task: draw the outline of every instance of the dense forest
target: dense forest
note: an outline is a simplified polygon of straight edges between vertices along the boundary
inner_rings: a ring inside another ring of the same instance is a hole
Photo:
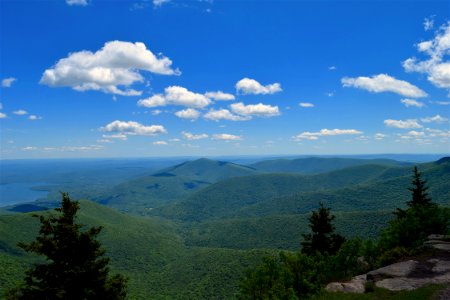
[[[450,158],[443,158],[435,162],[417,164],[417,172],[413,173],[413,164],[391,160],[314,158],[273,160],[241,165],[235,163],[205,159],[182,162],[161,168],[120,169],[123,175],[106,174],[111,177],[94,179],[98,172],[78,170],[65,181],[54,185],[39,187],[50,191],[48,197],[29,204],[19,204],[2,208],[0,215],[0,291],[4,293],[20,283],[31,264],[43,261],[39,256],[28,254],[16,245],[20,242],[29,244],[38,234],[40,224],[33,214],[48,215],[48,210],[59,206],[60,190],[66,188],[73,199],[85,198],[90,200],[79,200],[78,222],[89,227],[103,227],[97,238],[110,259],[111,272],[122,274],[127,278],[128,299],[227,299],[240,298],[263,299],[270,296],[291,299],[307,297],[323,297],[332,299],[335,295],[323,294],[323,288],[328,281],[345,279],[373,268],[416,255],[418,247],[429,233],[447,233],[450,216]],[[324,235],[315,225],[321,217],[328,229]],[[315,242],[317,234],[324,236],[325,248],[317,248]],[[362,256],[367,261],[362,268],[356,261]],[[438,288],[427,288],[422,291],[432,293]],[[87,184],[82,179],[70,180],[84,177],[93,184]],[[273,282],[265,282],[266,278],[272,278]],[[386,293],[377,289],[375,293]]]

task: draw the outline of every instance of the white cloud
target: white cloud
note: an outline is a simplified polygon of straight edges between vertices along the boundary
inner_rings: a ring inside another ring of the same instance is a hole
[[[35,115],[31,115],[27,118],[32,121],[43,119],[41,118],[43,117]]]
[[[236,83],[236,88],[237,92],[241,92],[243,94],[273,94],[282,91],[280,83],[276,83],[270,84],[264,86],[262,85],[257,81],[253,79],[248,78],[244,78],[242,79]]]
[[[153,0],[152,2],[155,8],[156,7],[160,7],[164,4],[171,2],[171,0]]]
[[[297,141],[306,140],[316,140],[320,137],[323,136],[327,136],[348,135],[358,135],[363,134],[363,132],[358,130],[352,129],[322,129],[318,132],[304,132],[297,135],[293,137],[295,141],[296,139]]]
[[[32,151],[37,150],[37,147],[31,146],[25,146],[27,147],[23,147],[22,150],[25,151]]]
[[[424,24],[424,29],[425,31],[429,31],[429,30],[433,29],[434,25],[434,19],[432,15],[430,18],[425,18],[424,21],[423,26]]]
[[[237,114],[244,116],[253,116],[268,117],[277,116],[280,114],[278,106],[274,106],[266,105],[260,103],[253,105],[245,105],[241,102],[237,103],[235,103],[230,105],[232,111]]]
[[[384,139],[387,135],[380,133],[376,133],[374,137],[376,140],[380,140]]]
[[[119,134],[103,135],[102,137],[105,139],[115,139],[126,140],[128,139],[126,135],[124,134],[120,134],[119,132]]]
[[[409,131],[407,134],[414,137],[421,137],[425,136],[425,133],[424,132],[420,132],[416,131],[412,130],[414,131]]]
[[[238,121],[244,121],[249,120],[252,118],[249,116],[242,116],[236,115],[230,112],[230,111],[226,109],[222,109],[216,110],[212,109],[202,116],[206,119],[217,121],[221,120]]]
[[[367,90],[371,92],[377,93],[384,92],[392,92],[408,97],[418,98],[428,96],[425,92],[417,87],[405,81],[396,79],[386,74],[380,74],[369,77],[362,77],[353,78],[345,77],[341,79],[341,81],[344,87],[353,87]]]
[[[205,95],[207,97],[214,100],[219,101],[230,101],[235,99],[235,96],[231,94],[225,93],[221,91],[216,91],[218,92],[206,92]]]
[[[157,94],[150,97],[146,99],[142,99],[138,101],[138,106],[149,107],[153,107],[171,105],[183,106],[187,107],[196,108],[203,108],[211,104],[211,100],[205,96],[201,94],[192,92],[183,87],[177,86],[172,86],[165,88],[165,94]]]
[[[40,83],[53,87],[70,87],[77,91],[96,90],[106,93],[128,96],[134,96],[139,95],[143,92],[130,89],[120,89],[121,86],[128,88],[132,84],[145,81],[139,71],[141,70],[164,75],[178,75],[180,71],[171,69],[172,62],[169,58],[162,56],[156,56],[148,49],[144,43],[138,42],[134,43],[119,41],[111,41],[104,44],[102,48],[94,53],[86,50],[71,53],[65,58],[60,59],[53,67],[45,70],[41,78]]]
[[[8,77],[10,78],[4,78],[1,83],[2,87],[11,87],[11,86],[17,79],[13,77]]]
[[[416,100],[410,99],[403,99],[399,101],[407,107],[413,106],[418,107],[420,108],[424,106],[424,103]]]
[[[328,92],[324,94],[329,97],[333,97],[335,93],[333,92]]]
[[[423,73],[428,75],[428,80],[436,86],[440,88],[450,89],[450,62],[446,58],[450,53],[450,22],[446,23],[438,31],[432,40],[422,42],[417,45],[418,51],[423,53],[429,56],[429,59],[421,61],[414,57],[406,59],[403,63],[403,66],[406,72],[414,72]]]
[[[187,109],[175,112],[175,115],[180,118],[184,119],[195,120],[199,118],[200,114],[200,112],[194,109],[190,108]]]
[[[314,107],[314,104],[305,102],[300,102],[299,105],[300,107],[309,108]]]
[[[71,6],[75,5],[80,6],[86,6],[88,5],[88,1],[86,0],[66,0],[66,4],[70,5]]]
[[[0,112],[0,119],[7,118],[7,115],[4,113]]]
[[[434,103],[438,104],[439,105],[450,105],[450,101],[435,101]]]
[[[193,134],[189,132],[184,132],[183,130],[182,134],[185,139],[190,140],[198,140],[208,138],[208,134]]]
[[[212,139],[217,140],[233,141],[242,140],[242,137],[240,136],[229,134],[224,133],[222,134],[214,134],[212,138]]]
[[[327,67],[329,68],[327,69],[332,71],[337,69],[337,67],[335,66],[334,66]]]
[[[156,141],[152,143],[155,145],[167,145],[169,144],[165,141]]]
[[[161,114],[163,112],[160,110],[152,110],[150,113],[154,116]]]
[[[96,143],[112,143],[112,141],[108,139],[100,139],[96,141],[98,142]]]
[[[384,120],[384,124],[389,127],[404,129],[409,129],[422,128],[423,126],[418,123],[416,119],[399,120],[387,119],[389,120]]]
[[[100,128],[101,131],[106,132],[113,132],[122,134],[127,135],[132,135],[153,136],[158,134],[167,133],[166,129],[161,125],[157,125],[145,126],[137,122],[131,121],[121,121],[117,120],[110,123],[105,126]]]
[[[448,120],[448,118],[443,117],[438,114],[439,115],[431,116],[433,117],[422,118],[421,121],[425,123],[429,123],[433,122],[440,123],[447,122]]]
[[[22,109],[14,111],[13,110],[13,114],[20,115],[24,115],[28,114],[28,112],[24,110],[20,110]]]

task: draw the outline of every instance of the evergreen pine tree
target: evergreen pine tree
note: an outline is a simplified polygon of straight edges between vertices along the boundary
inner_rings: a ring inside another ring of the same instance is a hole
[[[407,202],[407,205],[412,208],[423,206],[429,206],[433,205],[433,204],[430,197],[429,199],[427,191],[430,187],[426,186],[426,181],[421,179],[421,174],[418,170],[416,166],[415,165],[413,172],[413,178],[412,183],[413,187],[407,189],[412,192],[412,200]]]
[[[19,246],[28,252],[32,252],[46,257],[47,263],[38,264],[26,271],[25,283],[8,293],[8,299],[64,299],[68,300],[97,299],[126,299],[126,279],[120,275],[109,277],[108,258],[104,256],[105,252],[100,243],[96,238],[101,231],[102,227],[92,227],[87,230],[81,231],[83,225],[75,223],[76,214],[79,209],[79,203],[70,199],[67,193],[62,193],[61,207],[56,209],[59,215],[50,214],[46,216],[39,216],[41,225],[38,237],[29,244],[19,242]]]
[[[308,254],[313,254],[317,252],[324,254],[326,253],[333,254],[337,252],[342,244],[345,240],[345,238],[338,234],[334,234],[335,228],[332,223],[336,216],[330,214],[330,208],[324,207],[323,203],[320,203],[318,211],[313,211],[309,219],[309,226],[312,232],[311,234],[303,234],[304,241],[302,243],[302,252]]]

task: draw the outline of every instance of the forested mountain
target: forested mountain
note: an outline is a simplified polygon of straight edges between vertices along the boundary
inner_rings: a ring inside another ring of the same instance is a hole
[[[210,186],[200,191],[183,201],[153,210],[152,214],[178,219],[196,221],[208,219],[253,216],[266,216],[276,214],[306,213],[312,209],[316,208],[319,201],[323,201],[336,210],[349,211],[389,209],[400,205],[409,192],[403,187],[409,185],[411,167],[392,167],[380,165],[363,165],[310,176],[289,174],[267,174],[228,179]],[[433,198],[439,203],[448,204],[450,184],[449,162],[420,165],[424,175],[429,181]]]
[[[99,202],[126,211],[140,213],[145,212],[162,205],[184,199],[196,191],[221,180],[229,178],[249,175],[258,173],[254,169],[244,166],[228,162],[218,161],[203,158],[192,161],[189,161],[167,168],[157,171],[149,175],[144,176],[116,185],[93,199]]]
[[[249,165],[257,170],[272,173],[288,173],[313,174],[322,173],[354,166],[373,164],[389,166],[406,166],[411,164],[390,159],[368,159],[346,158],[335,158],[313,157],[309,158],[287,159],[282,159],[266,160]]]
[[[136,217],[124,214],[98,204],[88,201],[81,201],[80,222],[89,226],[100,226],[104,227],[99,239],[110,257],[113,270],[129,277],[129,299],[160,299],[164,298],[177,299],[210,299],[215,295],[219,295],[223,298],[230,298],[237,290],[238,281],[244,269],[257,263],[262,255],[268,251],[243,251],[227,249],[211,248],[186,247],[181,236],[177,232],[175,225],[159,219]],[[18,241],[29,242],[35,237],[39,228],[38,220],[29,214],[0,215],[0,275],[0,296],[4,290],[13,286],[22,279],[25,269],[37,258],[27,254],[17,247]]]
[[[393,217],[392,211],[397,207],[402,207],[410,196],[411,166],[393,162],[374,164],[374,160],[348,167],[315,174],[267,173],[237,164],[206,159],[199,159],[164,168],[108,188],[91,198],[103,205],[88,201],[81,201],[80,222],[92,226],[104,226],[100,239],[110,257],[113,270],[130,277],[130,297],[138,299],[150,298],[191,299],[231,298],[238,290],[238,283],[244,269],[258,263],[264,254],[276,252],[281,249],[296,251],[300,249],[302,234],[306,233],[309,213],[317,208],[320,201],[331,207],[336,217],[336,231],[348,238],[356,237],[375,238]],[[37,234],[38,222],[27,213],[13,213],[4,210],[4,215],[0,215],[0,270],[0,290],[12,286],[20,279],[26,266],[36,259],[26,254],[16,246],[18,241],[29,241]],[[450,207],[450,158],[443,158],[438,161],[417,165],[424,178],[428,181],[430,196],[436,202]],[[132,213],[128,214],[120,213],[104,205]],[[36,209],[33,203],[18,208]],[[145,217],[134,216],[142,213]],[[325,162],[333,162],[327,158]]]

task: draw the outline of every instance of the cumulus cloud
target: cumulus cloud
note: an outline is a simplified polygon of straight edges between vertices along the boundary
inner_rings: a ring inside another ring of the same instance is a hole
[[[183,131],[182,133],[183,137],[187,140],[197,140],[204,139],[209,137],[208,134],[193,134],[189,132],[185,132]]]
[[[305,102],[300,102],[299,105],[300,107],[309,108],[314,107],[314,104]]]
[[[24,110],[20,109],[20,110],[13,111],[13,114],[20,115],[24,115],[28,114],[28,112]]]
[[[411,107],[412,106],[420,108],[424,106],[424,103],[416,100],[410,99],[403,99],[399,101],[407,107]]]
[[[153,0],[152,2],[155,8],[160,7],[164,4],[171,2],[171,0]]]
[[[380,133],[376,133],[374,137],[376,140],[380,140],[384,139],[387,135]]]
[[[253,79],[248,78],[244,78],[239,81],[238,81],[235,86],[238,93],[239,92],[243,94],[273,94],[282,91],[280,83],[276,83],[270,84],[264,86],[262,85],[257,81]]]
[[[432,15],[431,17],[427,18],[425,18],[423,23],[424,27],[425,32],[426,31],[430,31],[429,30],[433,29],[434,25],[434,19]]]
[[[422,128],[423,126],[419,124],[417,120],[415,119],[399,120],[387,119],[389,120],[384,120],[384,124],[389,127],[404,129],[409,129]]]
[[[220,109],[216,110],[212,109],[202,116],[206,119],[217,121],[221,120],[238,121],[244,121],[249,120],[252,118],[249,116],[244,116],[236,115],[230,112],[229,110],[225,109]]]
[[[180,118],[184,119],[195,120],[199,118],[200,114],[201,113],[197,110],[190,108],[187,109],[175,112],[175,115]]]
[[[205,95],[207,97],[214,100],[219,101],[230,101],[235,99],[235,96],[231,94],[222,92],[223,91],[218,91],[214,92],[206,92]]]
[[[359,77],[353,78],[345,77],[341,79],[341,81],[344,87],[353,87],[367,90],[371,92],[377,93],[384,92],[391,92],[399,94],[408,97],[418,98],[428,96],[425,92],[417,87],[405,81],[396,79],[386,74],[381,74],[370,77]]]
[[[167,145],[169,144],[165,141],[156,141],[152,143],[155,145]]]
[[[447,59],[450,52],[450,22],[446,23],[437,32],[435,36],[432,40],[421,42],[417,46],[418,51],[430,57],[425,60],[420,60],[415,57],[408,58],[403,62],[403,66],[406,72],[415,72],[427,74],[427,78],[431,83],[440,88],[450,89],[450,63]]]
[[[438,123],[443,123],[448,121],[448,118],[443,117],[438,114],[439,115],[437,115],[430,117],[422,118],[421,121],[425,123],[429,123],[433,122]]]
[[[7,118],[7,115],[4,113],[0,112],[0,119]]]
[[[146,126],[134,121],[121,121],[117,120],[110,123],[105,126],[100,128],[101,131],[106,132],[111,132],[126,135],[154,136],[155,135],[165,133],[167,132],[165,128],[161,125],[156,125]]]
[[[214,140],[234,141],[242,140],[242,137],[240,136],[229,134],[223,133],[221,134],[214,134],[212,138]]]
[[[22,150],[23,151],[34,151],[38,149],[37,147],[31,146],[25,146],[27,147],[23,147]]]
[[[169,75],[178,75],[180,71],[172,69],[172,62],[169,58],[162,56],[156,56],[148,49],[144,43],[138,42],[134,43],[121,41],[111,41],[104,44],[102,48],[94,53],[86,50],[71,53],[65,58],[60,59],[54,66],[44,71],[39,83],[54,87],[70,87],[78,91],[95,90],[113,94],[128,96],[140,95],[142,92],[128,88],[132,84],[145,80],[139,71],[146,71],[158,74]]]
[[[66,4],[67,4],[71,6],[86,6],[88,5],[88,1],[86,0],[66,0]]]
[[[17,79],[13,77],[8,77],[10,78],[6,78],[2,79],[1,85],[6,88],[9,87],[13,86],[12,85]]]
[[[211,100],[209,98],[202,94],[192,92],[183,87],[177,86],[172,86],[165,88],[165,94],[157,94],[145,99],[138,100],[138,106],[149,107],[153,107],[171,105],[183,106],[187,107],[196,108],[203,108],[211,104]]]
[[[114,139],[127,140],[127,135],[119,133],[117,134],[113,134],[105,135],[101,136],[105,139]]]
[[[358,135],[363,134],[363,132],[355,129],[322,129],[318,132],[304,132],[297,135],[293,137],[295,141],[296,139],[297,141],[306,140],[316,140],[320,137],[323,136],[327,136],[348,135]]]
[[[43,119],[41,118],[43,117],[35,115],[31,115],[27,118],[32,121]]]
[[[239,115],[246,116],[251,116],[268,117],[277,116],[280,114],[278,106],[265,105],[265,104],[260,103],[253,105],[245,105],[241,102],[237,103],[235,103],[230,105],[232,112],[233,112]]]

